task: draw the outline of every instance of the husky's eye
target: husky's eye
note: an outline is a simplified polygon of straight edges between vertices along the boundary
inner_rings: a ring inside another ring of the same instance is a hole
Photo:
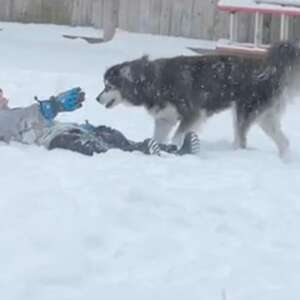
[[[113,88],[112,85],[111,86],[108,82],[105,86],[105,91],[108,91],[112,89]]]

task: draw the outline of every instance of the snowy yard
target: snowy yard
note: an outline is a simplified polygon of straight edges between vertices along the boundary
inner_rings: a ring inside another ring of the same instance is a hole
[[[0,144],[0,268],[0,299],[11,300],[113,300],[117,299],[206,300],[298,300],[300,296],[300,102],[295,98],[285,116],[283,124],[292,145],[292,160],[284,164],[278,157],[276,148],[256,126],[249,136],[250,150],[232,151],[231,141],[233,137],[231,114],[226,112],[208,121],[201,135],[201,153],[196,157],[147,157],[137,153],[130,154],[116,151],[90,158],[61,150],[50,152],[42,148],[17,144],[8,145]],[[119,32],[113,42],[92,46],[81,40],[61,39],[62,34],[98,35],[93,29],[87,29],[40,25],[0,24],[0,74],[0,85],[10,99],[10,106],[31,104],[35,95],[42,98],[74,86],[81,86],[87,93],[87,102],[83,109],[72,114],[60,115],[59,120],[82,122],[87,119],[96,124],[107,124],[119,129],[132,139],[141,140],[152,134],[152,120],[143,110],[121,107],[108,111],[95,102],[95,97],[103,87],[102,74],[110,65],[147,54],[152,58],[187,54],[194,55],[185,47],[199,47],[203,41],[132,34]]]

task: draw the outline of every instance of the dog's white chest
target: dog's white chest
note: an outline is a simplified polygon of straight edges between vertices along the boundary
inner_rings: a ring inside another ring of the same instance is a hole
[[[180,118],[176,108],[173,105],[169,104],[164,108],[156,107],[155,107],[148,111],[153,118],[157,119],[161,119],[172,122],[173,123],[179,121]]]

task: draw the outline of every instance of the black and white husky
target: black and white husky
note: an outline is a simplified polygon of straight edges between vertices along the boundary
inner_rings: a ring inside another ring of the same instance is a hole
[[[155,120],[154,138],[159,142],[165,142],[175,125],[179,124],[174,136],[175,141],[179,142],[187,132],[197,130],[203,121],[209,117],[228,108],[232,108],[234,113],[235,143],[236,147],[245,148],[248,131],[253,123],[257,122],[266,134],[274,141],[278,148],[281,156],[285,155],[289,148],[289,141],[282,131],[280,120],[281,113],[286,104],[284,94],[287,84],[293,80],[300,68],[300,49],[298,43],[280,42],[271,47],[266,57],[262,59],[257,59],[234,56],[213,55],[201,56],[181,56],[173,58],[155,60],[151,61],[146,57],[114,66],[107,70],[104,76],[105,89],[97,98],[98,102],[110,108],[122,103],[145,107]]]

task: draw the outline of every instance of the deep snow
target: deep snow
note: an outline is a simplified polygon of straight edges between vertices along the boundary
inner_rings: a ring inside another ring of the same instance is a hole
[[[300,105],[295,98],[284,119],[284,128],[292,143],[293,157],[288,164],[278,158],[275,147],[257,128],[252,129],[249,139],[250,150],[232,151],[232,123],[230,113],[224,113],[210,120],[201,134],[201,153],[196,157],[147,157],[137,153],[130,154],[116,151],[90,158],[63,151],[49,152],[42,148],[17,144],[0,145],[0,281],[0,298],[7,300],[157,299],[246,300],[298,300],[300,296],[300,144],[299,117]],[[25,25],[0,23],[0,70],[0,85],[9,97],[11,106],[31,104],[34,94],[42,98],[78,84],[86,90],[88,100],[84,108],[76,113],[60,115],[59,120],[83,121],[87,119],[96,124],[107,124],[122,130],[129,137],[137,140],[151,136],[153,122],[143,110],[121,107],[108,111],[97,104],[94,98],[103,87],[102,76],[106,68],[113,64],[145,54],[155,57],[192,53],[185,48],[203,46],[202,41],[133,34],[119,32],[113,42],[99,45],[90,45],[81,40],[68,40],[61,38],[61,34],[70,33],[90,35],[101,34],[91,29],[38,25]]]

